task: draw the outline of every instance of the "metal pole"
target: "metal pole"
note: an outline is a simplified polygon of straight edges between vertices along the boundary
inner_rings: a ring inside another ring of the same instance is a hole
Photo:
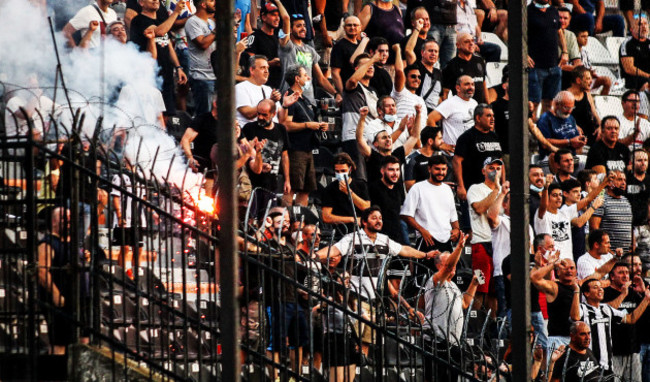
[[[531,350],[527,334],[530,327],[529,238],[528,230],[529,222],[528,199],[529,182],[527,174],[529,165],[527,120],[528,120],[528,76],[526,68],[528,52],[527,47],[527,23],[526,0],[515,1],[511,0],[508,7],[509,53],[509,103],[510,167],[511,197],[510,201],[511,225],[512,325],[513,381],[531,381]]]
[[[215,15],[217,35],[218,62],[219,68],[217,85],[218,103],[218,118],[217,127],[219,132],[218,169],[218,180],[219,192],[218,209],[220,231],[219,236],[219,261],[218,278],[220,282],[221,307],[222,371],[221,380],[236,382],[240,381],[240,364],[238,344],[239,308],[237,299],[238,275],[238,262],[236,241],[237,235],[237,209],[235,187],[235,149],[234,124],[235,120],[234,77],[234,37],[233,30],[234,2],[230,0],[219,0]]]

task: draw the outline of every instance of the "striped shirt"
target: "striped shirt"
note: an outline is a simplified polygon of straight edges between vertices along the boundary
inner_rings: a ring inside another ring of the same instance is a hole
[[[606,193],[604,197],[604,204],[594,212],[593,216],[602,218],[600,228],[608,233],[611,240],[611,248],[623,248],[625,252],[630,250],[632,242],[632,222],[633,218],[631,206],[627,198],[624,195],[619,198],[615,198]]]
[[[580,319],[590,326],[591,332],[591,340],[590,347],[593,352],[595,357],[599,360],[601,366],[607,370],[611,370],[612,344],[611,330],[612,324],[618,325],[622,323],[623,319],[627,314],[623,311],[615,309],[606,304],[601,304],[597,307],[584,303],[580,304]]]

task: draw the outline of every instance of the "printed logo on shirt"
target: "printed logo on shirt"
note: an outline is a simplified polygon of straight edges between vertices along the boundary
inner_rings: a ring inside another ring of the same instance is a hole
[[[479,152],[500,151],[501,151],[501,146],[499,142],[477,142],[476,147]]]
[[[312,66],[313,58],[312,54],[309,52],[305,52],[297,51],[296,54],[296,60],[297,64],[305,67],[309,68]]]
[[[643,190],[644,192],[645,187],[641,185],[628,185],[627,188],[627,193],[629,194],[633,194],[633,195],[641,193]]]
[[[577,371],[577,376],[582,378],[598,370],[599,369],[599,365],[595,363],[591,360],[586,360],[588,361],[580,361],[580,366]]]
[[[552,236],[556,242],[560,242],[565,241],[569,239],[569,225],[568,221],[551,221],[551,228]]]
[[[608,170],[611,171],[625,171],[625,166],[626,168],[624,161],[620,160],[608,160],[606,164]]]

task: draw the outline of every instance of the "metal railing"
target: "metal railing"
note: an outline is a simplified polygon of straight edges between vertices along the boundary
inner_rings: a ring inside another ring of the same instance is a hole
[[[111,379],[127,379],[128,368],[122,367],[125,356],[149,379],[216,381],[225,366],[220,363],[220,308],[218,280],[219,208],[197,189],[168,180],[175,154],[166,153],[169,166],[166,177],[151,171],[160,155],[157,151],[145,165],[136,154],[129,162],[97,122],[93,136],[82,135],[83,115],[76,113],[71,126],[58,126],[52,118],[49,131],[41,140],[33,140],[31,123],[27,136],[0,139],[0,340],[0,358],[5,365],[10,356],[23,356],[27,379],[37,380],[46,362],[45,356],[55,356],[71,344],[84,343],[107,356]],[[405,306],[424,308],[427,281],[434,272],[414,260],[385,258],[378,276],[374,299],[363,298],[364,293],[349,284],[347,270],[330,266],[330,259],[314,260],[314,242],[307,244],[308,251],[298,252],[294,244],[279,244],[268,224],[273,205],[281,203],[276,194],[257,188],[248,201],[242,203],[240,267],[241,353],[244,380],[287,380],[320,381],[337,372],[340,380],[424,381],[427,374],[440,381],[462,375],[468,380],[487,380],[505,372],[502,363],[506,342],[493,329],[503,330],[503,322],[493,322],[485,312],[466,311],[461,338],[435,339],[433,317],[417,318]],[[88,364],[71,362],[67,376],[86,371]],[[305,225],[304,216],[293,220],[291,230],[300,231]],[[389,282],[398,287],[396,296],[386,289]],[[396,267],[404,270],[397,279],[390,271]],[[325,244],[335,241],[333,233]]]

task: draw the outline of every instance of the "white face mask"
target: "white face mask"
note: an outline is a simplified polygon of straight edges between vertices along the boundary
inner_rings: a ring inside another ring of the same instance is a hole
[[[301,86],[301,89],[304,91],[306,91],[310,89],[311,87],[311,80],[307,80],[309,81],[306,81],[304,85]]]
[[[346,181],[348,177],[348,174],[346,173],[336,173],[335,176],[336,180],[339,181]]]
[[[385,122],[390,123],[395,122],[397,118],[396,114],[385,114],[383,119],[384,119]]]

